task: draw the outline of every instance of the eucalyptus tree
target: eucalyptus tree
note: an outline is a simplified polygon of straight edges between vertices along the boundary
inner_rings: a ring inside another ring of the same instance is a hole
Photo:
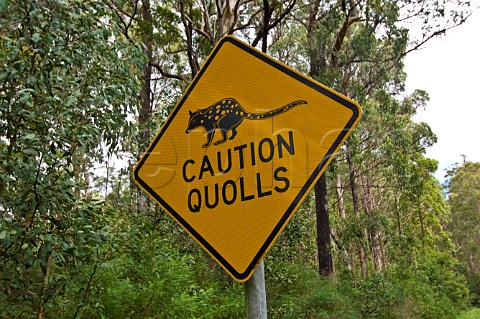
[[[416,110],[401,109],[401,104],[408,104],[408,100],[425,101],[427,96],[419,91],[404,99],[404,85],[403,58],[409,53],[422,47],[431,39],[464,22],[470,11],[468,1],[449,2],[445,1],[428,2],[400,1],[352,1],[304,1],[283,28],[284,38],[288,32],[288,27],[293,26],[293,33],[298,34],[298,25],[303,26],[304,31],[300,38],[303,47],[296,46],[296,54],[290,52],[285,62],[302,63],[312,77],[359,102],[364,108],[364,119],[347,141],[337,160],[346,164],[345,178],[334,173],[339,216],[345,217],[345,207],[344,188],[348,189],[357,227],[356,244],[363,277],[367,277],[368,251],[373,259],[371,263],[375,269],[381,269],[384,263],[381,234],[375,225],[381,225],[379,218],[375,192],[389,186],[377,184],[376,180],[387,177],[381,175],[381,168],[387,168],[394,163],[386,163],[382,145],[391,140],[387,137],[404,134],[415,135],[417,139],[408,144],[393,144],[393,152],[398,155],[424,152],[424,148],[432,143],[435,138],[426,124],[416,125],[410,121]],[[320,273],[327,274],[333,270],[329,263],[330,232],[327,207],[327,183],[322,177],[316,185],[317,207],[317,230],[319,254],[319,262],[326,261],[318,266]],[[292,44],[287,40],[274,43],[275,50],[282,59],[282,47]],[[377,119],[373,119],[371,106],[376,105],[380,108]],[[383,128],[383,133],[369,125],[372,120]],[[416,32],[406,28],[411,24],[416,25]],[[409,164],[415,163],[413,157],[409,157]],[[303,55],[306,59],[299,59],[297,55]]]
[[[462,166],[453,168],[448,174],[449,178],[448,183],[448,201],[451,213],[448,228],[456,248],[456,255],[465,267],[467,277],[477,305],[480,301],[480,254],[478,248],[480,244],[480,227],[478,222],[480,214],[480,163],[466,161]]]
[[[466,162],[461,166],[456,168],[449,173],[448,190],[448,200],[451,210],[451,220],[449,228],[453,235],[453,239],[458,247],[457,254],[467,266],[470,273],[475,274],[480,271],[478,248],[480,237],[479,226],[477,222],[480,211],[480,163]]]
[[[426,123],[414,123],[411,119],[418,108],[425,106],[429,96],[420,89],[407,96],[404,89],[406,75],[403,71],[403,58],[408,54],[426,45],[430,39],[445,34],[449,29],[462,24],[471,12],[468,1],[353,1],[305,1],[282,23],[273,31],[271,51],[275,56],[329,86],[359,102],[364,108],[364,117],[332,165],[330,171],[336,196],[330,200],[338,211],[338,219],[347,229],[329,229],[328,216],[332,217],[327,208],[327,184],[323,176],[315,186],[317,222],[317,234],[319,273],[327,275],[333,271],[330,251],[330,233],[349,268],[358,260],[363,278],[367,278],[369,265],[376,270],[381,269],[389,261],[385,256],[386,228],[393,206],[399,217],[399,201],[404,199],[401,194],[417,194],[415,201],[418,207],[422,207],[421,181],[431,180],[427,173],[435,170],[435,164],[423,159],[425,148],[436,142],[436,138]],[[418,208],[414,216],[419,220],[418,228],[422,234],[427,232],[422,209]],[[354,244],[358,258],[353,258],[347,248]],[[398,228],[401,232],[401,221],[396,217]]]
[[[0,162],[1,205],[0,210],[0,255],[2,267],[2,312],[8,317],[43,317],[52,310],[56,297],[68,287],[72,277],[81,272],[83,265],[96,260],[99,246],[109,236],[105,219],[106,209],[98,202],[90,185],[90,165],[120,151],[122,142],[130,137],[131,125],[128,114],[133,113],[137,102],[136,70],[141,60],[140,52],[117,37],[119,32],[111,25],[107,7],[99,1],[23,0],[3,3],[0,7]]]

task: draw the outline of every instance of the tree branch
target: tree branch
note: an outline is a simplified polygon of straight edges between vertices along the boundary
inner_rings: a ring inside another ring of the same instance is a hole
[[[238,13],[240,6],[252,0],[237,0],[235,4],[234,11],[234,17],[233,22],[228,31],[227,34],[232,34],[235,29],[235,25],[237,24],[238,20]]]
[[[183,81],[187,80],[183,77],[183,76],[175,74],[170,73],[163,71],[162,67],[157,63],[151,62],[149,62],[149,65],[153,67],[164,77],[171,78]]]
[[[350,8],[345,20],[342,26],[338,32],[337,35],[333,49],[332,58],[335,66],[335,53],[340,51],[342,45],[348,29],[352,24],[360,20],[360,17],[359,12],[356,6],[357,4],[353,1],[355,0],[349,0],[350,6]]]
[[[121,30],[123,31],[121,31],[129,42],[136,46],[138,46],[138,45],[132,38],[129,33],[129,28],[131,27],[133,20],[135,20],[137,13],[139,0],[135,0],[134,14],[130,15],[122,9],[113,1],[106,0],[105,2],[110,9],[115,12],[115,13],[118,17],[120,21],[120,23],[116,22],[122,25]],[[130,22],[126,23],[124,17],[123,19],[122,14],[130,18]]]
[[[196,27],[195,26],[193,20],[187,15],[184,16],[191,25],[194,31],[195,31],[201,35],[208,40],[211,44],[215,44],[214,40],[213,39],[209,34],[202,30]]]
[[[192,79],[196,75],[199,69],[199,65],[197,60],[195,56],[195,53],[193,49],[193,43],[192,32],[193,28],[192,23],[187,20],[187,15],[185,12],[185,0],[180,0],[180,9],[181,19],[184,26],[185,30],[187,45],[187,55],[189,63],[191,69]]]
[[[95,264],[92,272],[90,276],[89,275],[89,280],[87,284],[82,301],[77,307],[76,311],[74,315],[73,319],[76,319],[79,311],[83,305],[84,305],[88,295],[93,278],[97,270],[97,264]]]
[[[246,28],[251,25],[253,20],[256,16],[262,12],[262,10],[260,9],[258,10],[252,14],[251,14],[249,19],[246,24],[241,25],[237,27],[232,30],[232,33],[236,31],[245,29]]]
[[[296,3],[296,0],[293,0],[292,2],[282,14],[278,17],[277,17],[273,23],[269,25],[269,29],[272,29],[278,25],[278,23],[282,21],[285,17],[287,15],[291,12],[294,7]]]
[[[409,53],[416,50],[421,49],[422,46],[427,42],[433,38],[439,35],[444,34],[449,30],[459,26],[464,23],[467,19],[467,18],[471,16],[472,13],[469,13],[466,17],[459,22],[449,27],[446,27],[440,30],[438,30],[433,33],[429,36],[423,39],[420,43],[416,44],[413,48],[409,49],[400,55],[397,59],[399,60],[405,56]]]

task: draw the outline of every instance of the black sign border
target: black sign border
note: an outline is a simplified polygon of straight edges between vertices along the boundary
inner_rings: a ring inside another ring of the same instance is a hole
[[[322,86],[267,56],[261,52],[231,36],[228,36],[221,39],[207,60],[186,91],[149,147],[147,151],[134,169],[134,180],[159,203],[162,207],[166,209],[179,224],[188,232],[237,280],[244,281],[250,276],[271,244],[291,215],[295,212],[295,208],[303,199],[307,193],[319,177],[329,158],[338,147],[357,120],[361,113],[359,107],[350,101],[345,99]],[[149,186],[139,177],[139,172],[143,165],[174,118],[216,55],[225,43],[231,43],[244,51],[315,90],[331,99],[348,108],[353,112],[352,116],[348,122],[326,154],[295,198],[256,255],[245,271],[241,274],[231,265],[192,227],[165,201]]]

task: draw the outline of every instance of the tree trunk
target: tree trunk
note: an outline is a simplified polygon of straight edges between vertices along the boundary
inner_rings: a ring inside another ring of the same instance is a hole
[[[316,206],[317,234],[317,241],[318,267],[320,275],[328,276],[333,273],[333,261],[331,251],[331,247],[330,226],[328,212],[328,201],[325,171],[314,186]],[[315,29],[318,23],[317,17],[320,1],[316,0],[310,5],[309,9],[307,25],[307,36],[310,44],[315,43]],[[313,77],[318,76],[325,68],[324,58],[319,58],[318,48],[313,47],[309,50],[310,66],[309,75]]]
[[[336,192],[337,196],[338,204],[339,215],[341,219],[345,219],[346,218],[346,214],[344,201],[343,192],[343,188],[340,176],[337,173],[335,177],[336,183]]]
[[[336,174],[335,173],[336,188],[336,192],[338,204],[338,210],[340,219],[344,220],[346,218],[346,214],[344,198],[343,193],[343,187],[340,175]],[[345,260],[347,267],[347,269],[351,270],[353,268],[349,252],[347,247],[342,248],[342,252],[344,255]]]
[[[187,50],[187,55],[191,71],[192,80],[198,72],[200,68],[196,53],[194,47],[194,36],[193,31],[194,27],[191,20],[187,17],[192,16],[192,3],[188,3],[184,0],[180,0],[180,12],[182,21],[184,28],[186,38]],[[184,8],[186,4],[189,8]],[[188,13],[184,10],[189,9]]]
[[[422,213],[421,206],[420,197],[417,193],[416,197],[417,205],[417,212],[419,219],[421,231],[421,238],[422,246],[426,245],[425,244],[425,232],[424,217]]]
[[[333,264],[331,250],[330,224],[329,222],[328,209],[327,186],[325,174],[322,174],[320,178],[314,186],[316,207],[317,227],[317,242],[319,270],[320,275],[325,276],[330,276],[333,272]]]
[[[399,201],[397,197],[397,193],[395,191],[395,212],[397,224],[397,233],[400,237],[402,234],[402,229],[401,225],[400,214]]]
[[[315,31],[318,24],[317,17],[319,9],[320,4],[320,0],[315,0],[310,4],[309,9],[307,21],[307,37],[308,41],[309,51],[308,50],[310,60],[309,71],[309,76],[318,76],[323,69],[324,71],[326,64],[326,59],[322,54],[323,50],[318,45],[316,39],[316,35]]]
[[[49,281],[51,266],[53,262],[53,257],[52,253],[49,253],[48,257],[48,261],[46,267],[43,284],[42,287],[42,294],[41,303],[40,303],[36,317],[36,319],[43,319],[44,313],[44,309],[45,303],[48,297],[46,296],[49,283]]]
[[[151,93],[151,88],[152,66],[149,64],[152,59],[153,25],[152,26],[153,21],[150,6],[149,0],[142,1],[142,6],[141,10],[144,27],[142,31],[142,40],[144,52],[148,60],[142,67],[142,86],[140,91],[141,103],[141,107],[139,113],[139,125],[141,137],[141,147],[147,146],[149,142],[150,132],[147,124],[151,117],[152,112]]]
[[[349,179],[354,211],[357,221],[358,231],[357,235],[358,239],[358,243],[359,255],[361,266],[362,278],[365,279],[368,277],[368,271],[366,261],[365,251],[364,246],[364,238],[365,240],[364,229],[361,223],[361,218],[359,209],[358,204],[358,196],[357,194],[355,176],[356,176],[355,169],[352,162],[351,155],[347,145],[347,162],[349,169]]]
[[[380,244],[380,238],[378,230],[373,226],[369,226],[368,230],[371,250],[373,258],[375,269],[380,270],[383,268],[382,254]],[[368,217],[373,221],[375,217],[372,213],[373,205],[373,197],[370,190],[368,183],[368,178],[364,174],[360,174],[359,178],[360,178],[362,190],[362,202],[363,210]],[[374,222],[377,222],[376,218]],[[370,225],[373,223],[369,223]]]
[[[148,61],[142,66],[142,86],[140,91],[141,103],[138,122],[140,139],[139,146],[140,151],[144,150],[148,147],[150,139],[150,133],[149,124],[152,114],[151,86],[152,70],[150,63],[152,59],[153,33],[153,22],[149,0],[142,1],[141,14],[143,22],[142,37],[143,49]],[[149,197],[144,194],[138,187],[137,189],[137,208],[138,212],[145,212],[150,202]]]
[[[233,28],[235,27],[237,12],[234,11],[238,10],[235,0],[221,0],[216,2],[217,10],[217,14],[218,20],[217,18],[218,33],[216,39],[217,41],[222,37],[230,33]]]

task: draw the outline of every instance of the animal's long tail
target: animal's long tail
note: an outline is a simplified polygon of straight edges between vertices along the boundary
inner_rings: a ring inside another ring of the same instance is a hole
[[[286,105],[271,111],[264,113],[247,113],[246,119],[257,120],[263,119],[267,119],[286,112],[295,107],[302,104],[309,104],[304,100],[296,100]]]

